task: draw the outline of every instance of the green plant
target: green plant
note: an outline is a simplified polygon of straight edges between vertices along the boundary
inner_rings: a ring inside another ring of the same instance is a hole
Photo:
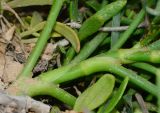
[[[113,111],[120,111],[118,103],[122,102],[125,109],[125,103],[123,99],[125,92],[129,87],[136,90],[140,88],[147,95],[151,95],[157,98],[157,103],[152,103],[158,107],[158,113],[160,113],[160,72],[158,67],[160,63],[160,46],[158,37],[160,33],[159,30],[159,26],[156,20],[160,17],[154,13],[149,10],[145,11],[147,7],[153,4],[158,12],[160,2],[142,3],[142,8],[133,6],[135,4],[141,6],[139,2],[123,0],[111,1],[110,2],[94,0],[81,1],[75,0],[56,0],[50,1],[38,0],[32,0],[33,2],[25,0],[22,1],[18,0],[12,0],[7,3],[11,8],[45,5],[51,5],[51,9],[46,21],[43,21],[42,17],[38,14],[34,12],[30,26],[27,30],[21,29],[19,35],[22,40],[29,40],[28,38],[31,34],[37,40],[36,44],[29,57],[22,71],[17,78],[7,89],[8,93],[17,95],[21,95],[25,94],[30,96],[45,95],[49,95],[57,99],[70,106],[74,110],[78,112],[84,112],[86,108],[89,111],[94,111],[100,113],[109,113]],[[48,69],[47,72],[43,72],[34,78],[32,72],[44,49],[50,38],[53,37],[52,40],[64,36],[72,44],[72,48],[70,45],[65,48],[63,47],[65,56],[63,64],[61,67],[51,70]],[[72,81],[80,80],[80,78],[88,78],[93,79],[93,75],[98,73],[99,75],[94,82],[89,88],[83,87],[84,92],[78,96],[73,96],[74,93],[66,91],[58,85],[74,83]],[[64,4],[69,6],[69,17],[70,21],[77,24],[80,22],[81,26],[79,30],[70,27],[61,22],[56,22],[61,9]],[[79,3],[89,8],[83,12],[84,11],[79,10]],[[145,16],[147,12],[156,16],[148,16],[151,22],[149,27],[148,21]],[[112,31],[109,33],[101,30],[103,26],[108,27]],[[153,79],[148,80],[150,74],[156,75],[156,83],[153,82],[154,77],[150,76]],[[129,108],[135,111],[139,109],[136,104],[133,108]],[[147,25],[140,26],[142,22]],[[146,78],[140,75],[148,76]],[[132,39],[136,37],[139,39]],[[67,53],[64,51],[68,49]],[[116,86],[120,83],[119,87]],[[42,30],[42,33],[38,33]]]

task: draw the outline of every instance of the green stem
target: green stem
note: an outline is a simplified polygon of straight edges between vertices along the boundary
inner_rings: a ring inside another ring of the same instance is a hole
[[[127,9],[126,11],[126,15],[128,19],[131,19],[135,17],[136,15],[135,11],[130,9]]]
[[[52,83],[48,83],[46,82],[40,81],[36,79],[29,78],[29,79],[25,77],[22,77],[18,79],[14,84],[10,85],[10,86],[7,90],[7,92],[12,94],[15,93],[17,95],[24,95],[24,94],[32,97],[40,95],[48,95],[53,97],[67,104],[68,105],[73,107],[74,104],[76,100],[76,97],[75,97],[69,93],[64,90],[60,88],[56,85]]]
[[[54,25],[55,25],[57,17],[61,8],[63,4],[64,0],[54,0],[53,4],[50,11],[46,24],[36,44],[36,45],[28,59],[28,60],[20,75],[21,76],[31,76],[31,72],[34,67],[36,64],[40,56],[43,51],[44,48],[46,44],[48,39],[49,39],[50,34],[52,31]]]
[[[62,89],[61,89],[58,87],[52,84],[46,83],[42,83],[44,82],[37,84],[35,84],[31,85],[28,89],[28,95],[34,97],[32,96],[43,95],[49,95],[56,98],[57,99],[63,102],[72,107],[73,107],[76,100],[76,98],[69,93]]]
[[[110,43],[111,39],[111,37],[106,37],[100,45],[101,46],[103,46]]]
[[[123,24],[127,25],[131,24],[133,20],[123,16],[121,18],[121,24]]]
[[[110,48],[112,48],[117,42],[119,38],[120,34],[119,32],[111,32],[111,39]],[[119,27],[120,25],[120,21],[121,13],[119,13],[113,17],[112,22],[112,27]]]
[[[108,33],[99,33],[99,34],[92,39],[92,40],[85,44],[83,48],[82,48],[80,52],[71,62],[72,63],[79,63],[79,62],[84,60],[90,56],[95,50],[102,42],[106,37]]]
[[[160,6],[160,1],[157,1],[157,4],[155,9],[149,8],[151,7],[146,6],[146,11],[150,14],[156,16],[160,16],[160,8],[159,4]]]
[[[160,40],[158,40],[154,42],[153,43],[148,45],[146,48],[150,50],[159,50],[160,48]]]
[[[101,56],[107,56],[116,58],[120,59],[123,63],[132,63],[134,61],[147,62],[156,63],[160,63],[160,51],[158,50],[148,50],[145,48],[141,48],[143,49],[122,49],[115,51],[110,51],[102,54]]]
[[[81,28],[79,32],[79,37],[81,41],[88,36],[90,35],[87,35],[93,32],[96,32],[98,30],[97,27],[97,26],[101,27],[98,25],[102,23],[102,25],[103,25],[105,21],[106,21],[113,16],[119,11],[123,8],[126,3],[126,1],[124,0],[125,1],[121,1],[113,2],[113,3],[109,5],[104,7],[94,15],[85,21]],[[73,62],[78,62],[86,58],[96,49],[99,44],[99,41],[101,41],[102,37],[101,39],[100,37],[102,35],[106,33],[101,33],[98,37],[98,34],[90,43],[85,45],[84,50],[83,48],[81,53],[77,56]],[[116,9],[112,10],[111,10],[115,5]],[[94,43],[96,45],[90,45]],[[108,9],[107,12],[104,10]],[[93,23],[95,23],[94,25],[93,27]],[[88,49],[87,47],[89,47],[89,51]],[[105,13],[105,14],[102,13],[106,12]],[[91,28],[91,29],[88,28],[92,27]],[[102,18],[104,19],[99,19]],[[94,30],[97,29],[96,31]],[[97,44],[96,42],[97,39]],[[107,17],[106,15],[107,13]],[[99,21],[101,22],[98,22]],[[98,38],[99,36],[99,39]]]
[[[157,1],[156,9],[154,10],[160,11],[160,0]]]
[[[78,21],[79,20],[79,16],[78,5],[78,0],[71,0],[70,3],[69,9],[70,19],[72,21]]]
[[[85,44],[78,55],[72,60],[73,56],[75,55],[74,52],[75,54],[74,50],[70,49],[69,48],[68,54],[67,54],[65,59],[64,61],[64,65],[69,64],[70,60],[72,64],[75,63],[79,63],[79,62],[84,60],[90,56],[102,42],[103,40],[104,42],[105,38],[106,38],[106,41],[105,43],[107,43],[111,40],[109,39],[105,37],[109,34],[107,33],[100,33],[92,39],[87,43]]]
[[[159,70],[156,75],[157,75],[156,78],[156,82],[159,92],[157,95],[158,100],[157,105],[158,103],[158,113],[160,113],[160,95],[159,97],[160,93],[160,68]]]
[[[127,61],[128,60],[137,61],[142,61],[154,63],[160,63],[160,59],[159,54],[160,56],[160,51],[156,50],[158,51],[154,50],[156,51],[148,51],[144,52],[146,51],[143,52],[139,51],[141,52],[137,52],[133,54],[126,56]]]
[[[81,62],[80,64],[76,65],[69,65],[65,67],[56,70],[41,74],[39,77],[42,81],[50,82],[59,83],[65,82],[71,80],[76,79],[80,77],[87,76],[93,73],[97,72],[106,71],[116,74],[121,77],[129,77],[130,81],[144,90],[147,91],[152,94],[156,96],[158,92],[157,90],[157,86],[156,86],[143,78],[139,76],[135,73],[134,72],[123,67],[118,63],[121,61],[108,57],[95,57]],[[65,71],[62,70],[66,69],[65,70]]]
[[[131,66],[141,69],[142,69],[149,72],[153,74],[156,74],[157,70],[157,68],[149,64],[145,63],[135,63],[131,64]]]
[[[113,46],[111,50],[115,50],[121,48],[119,47],[123,47],[122,46],[127,40],[137,27],[140,23],[144,17],[145,15],[145,11],[143,8],[136,17],[134,21],[133,19],[133,21],[129,27],[122,35],[115,45]]]
[[[152,23],[156,25],[157,24],[159,24],[160,20],[160,16],[155,16],[155,17],[152,22]],[[160,12],[160,0],[158,0],[157,3],[155,10]]]
[[[65,65],[69,64],[75,55],[75,50],[71,47],[70,47],[67,52],[65,58],[63,62],[63,65]]]
[[[108,37],[104,39],[104,41],[99,45],[102,46],[103,46],[110,43],[111,41],[111,37]],[[133,37],[135,35],[139,35],[144,33],[144,29],[138,29],[133,33]]]
[[[152,23],[156,25],[157,24],[159,24],[160,20],[160,16],[155,16],[155,17],[152,22]],[[160,0],[157,1],[156,9],[155,10],[160,12]]]
[[[157,95],[158,103],[157,101],[158,107],[158,113],[160,113],[160,95],[159,97],[160,93],[160,69],[158,68],[156,68],[156,67],[146,63],[134,63],[131,65],[137,68],[142,69],[156,75],[156,82],[158,90],[157,88],[158,91],[159,89],[159,93],[157,93]]]
[[[158,38],[158,37],[160,34],[160,29],[156,27],[151,29],[150,30],[145,37],[141,40],[140,39],[140,43],[139,41],[136,45],[135,44],[133,48],[139,48],[143,47],[147,45],[151,42]]]

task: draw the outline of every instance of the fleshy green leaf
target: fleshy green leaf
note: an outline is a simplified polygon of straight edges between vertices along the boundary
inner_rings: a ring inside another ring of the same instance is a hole
[[[38,5],[51,5],[53,2],[53,0],[13,0],[7,3],[10,7],[14,8],[21,7],[33,6]]]
[[[114,87],[115,81],[115,80],[114,76],[113,76],[109,74],[102,76],[96,83],[87,89],[77,98],[74,108],[75,111],[81,112],[86,109],[90,111],[96,108],[102,104],[108,99],[112,92]]]
[[[66,39],[70,41],[73,47],[76,51],[77,52],[79,52],[80,48],[80,42],[76,32],[69,27],[62,23],[58,22],[56,22],[56,24],[54,28],[54,32],[55,31],[52,35],[53,36],[55,37],[59,35],[56,35],[55,34],[56,31],[58,34],[60,34],[66,38]],[[35,26],[27,31],[21,33],[20,36],[22,38],[26,36],[31,35],[31,34],[43,29],[44,26],[46,22],[44,21],[40,23]]]
[[[100,108],[98,112],[99,113],[111,113],[111,112],[115,107],[119,101],[122,97],[122,95],[123,95],[128,83],[129,78],[127,76],[121,84],[118,90],[113,96],[109,102],[108,104],[107,102],[107,106],[105,105]]]
[[[62,23],[58,22],[57,22],[55,27],[54,30],[58,33],[62,35],[68,40],[70,41],[73,47],[76,51],[77,52],[79,52],[80,48],[80,42],[76,32],[69,27]]]

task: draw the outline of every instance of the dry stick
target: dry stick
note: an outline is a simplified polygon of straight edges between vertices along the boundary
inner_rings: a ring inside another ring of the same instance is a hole
[[[100,31],[107,32],[120,31],[124,31],[128,29],[130,27],[128,26],[122,26],[118,27],[103,27],[99,29]],[[141,23],[138,27],[137,25],[137,28],[144,28],[148,26],[144,23],[146,22]]]
[[[142,96],[138,93],[136,93],[135,96],[141,108],[143,113],[149,113],[146,107],[146,105],[144,101]]]
[[[43,103],[35,100],[31,98],[28,96],[12,96],[4,93],[0,93],[0,105],[3,105],[4,107],[9,106],[16,108],[17,108],[18,112],[20,113],[25,112],[25,113],[30,109],[36,112],[37,113],[49,113],[50,109],[50,106]]]
[[[99,31],[108,32],[120,31],[124,31],[128,29],[130,27],[128,26],[122,26],[118,27],[103,27],[99,29]],[[66,25],[68,25],[72,28],[77,28],[78,30],[81,26],[81,24],[74,22],[70,22],[72,23],[66,23]],[[148,27],[148,23],[147,25],[146,22],[141,22],[143,23],[139,24],[140,25],[136,28],[144,28]]]

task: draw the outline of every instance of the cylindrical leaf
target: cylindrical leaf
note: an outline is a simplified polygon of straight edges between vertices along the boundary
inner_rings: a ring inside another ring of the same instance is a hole
[[[92,16],[89,18],[83,23],[81,29],[80,27],[79,36],[80,40],[82,40],[96,32],[106,21],[110,19],[115,15],[125,6],[126,2],[126,0],[119,0],[103,7],[102,9],[97,12]]]

